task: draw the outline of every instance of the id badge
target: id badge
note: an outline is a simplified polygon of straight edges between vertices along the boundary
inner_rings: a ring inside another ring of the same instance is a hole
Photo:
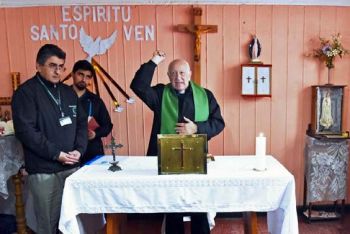
[[[70,117],[68,115],[67,117],[63,117],[59,119],[60,125],[61,126],[65,126],[73,123],[72,122],[72,121]]]

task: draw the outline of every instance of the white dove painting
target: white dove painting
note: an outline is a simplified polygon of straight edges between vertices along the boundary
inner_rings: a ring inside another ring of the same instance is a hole
[[[117,37],[117,31],[114,31],[108,38],[104,39],[103,40],[100,36],[95,39],[97,40],[93,40],[93,38],[85,33],[83,27],[81,27],[80,32],[80,43],[83,49],[88,55],[89,56],[85,59],[91,62],[92,57],[96,55],[101,55],[105,53],[114,43]]]

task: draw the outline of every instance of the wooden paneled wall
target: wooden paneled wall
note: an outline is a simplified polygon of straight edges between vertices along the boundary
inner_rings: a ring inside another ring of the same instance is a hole
[[[218,33],[202,35],[202,85],[212,90],[221,106],[221,110],[226,122],[226,127],[223,133],[211,140],[209,151],[215,155],[254,155],[256,134],[264,131],[268,140],[267,152],[278,159],[295,176],[297,200],[298,204],[302,204],[304,160],[303,155],[305,132],[311,117],[311,85],[325,84],[327,80],[327,72],[325,66],[315,59],[305,57],[306,53],[319,46],[318,36],[328,37],[338,32],[342,34],[342,41],[346,48],[350,49],[350,7],[242,5],[203,5],[203,23],[218,25]],[[128,40],[119,33],[116,42],[105,55],[94,57],[130,95],[135,96],[129,88],[129,84],[141,63],[148,61],[155,49],[163,49],[167,55],[167,61],[158,67],[153,83],[167,82],[167,62],[180,57],[189,60],[192,64],[194,40],[190,34],[176,32],[173,27],[178,24],[188,24],[192,22],[192,6],[182,5],[147,6],[130,6],[132,15],[128,25],[155,25],[155,40]],[[80,46],[79,39],[73,40],[32,41],[30,27],[34,25],[58,25],[62,23],[62,14],[61,7],[31,7],[27,8],[0,8],[0,45],[1,57],[0,96],[11,96],[10,72],[19,71],[23,82],[35,73],[35,58],[38,48],[45,43],[56,43],[67,52],[67,73],[72,67],[75,60],[84,59],[86,55]],[[120,113],[113,112],[112,102],[105,90],[101,90],[101,95],[110,111],[114,124],[113,135],[125,146],[118,153],[125,155],[144,155],[147,149],[153,114],[138,98],[134,105],[126,105],[123,96],[112,86],[110,87],[125,108],[124,112]],[[248,62],[248,45],[252,34],[257,34],[262,46],[261,60],[267,64],[272,64],[272,97],[241,97],[240,64]],[[116,30],[122,32],[122,22],[93,22],[89,20],[85,22],[76,22],[79,27],[83,26],[86,32],[94,37],[106,37]],[[350,85],[350,56],[336,60],[333,83],[337,84]],[[345,99],[345,129],[350,129],[349,112],[349,92],[346,88]],[[348,198],[350,198],[350,191],[348,187]]]

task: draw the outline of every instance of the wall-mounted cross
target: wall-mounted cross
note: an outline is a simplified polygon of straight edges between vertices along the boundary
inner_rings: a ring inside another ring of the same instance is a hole
[[[184,147],[184,143],[182,142],[181,141],[180,147],[172,147],[172,150],[180,150],[180,154],[181,166],[182,170],[184,167],[184,151],[187,150],[192,150],[192,148],[190,147]]]
[[[201,34],[208,33],[216,33],[217,31],[217,25],[202,25],[201,23],[202,9],[198,7],[194,7],[193,10],[194,20],[194,24],[192,25],[185,25],[183,24],[177,25],[176,29],[180,32],[184,32],[193,34],[195,36],[194,55],[194,67],[192,73],[194,82],[198,84],[199,86],[201,83],[201,50]]]

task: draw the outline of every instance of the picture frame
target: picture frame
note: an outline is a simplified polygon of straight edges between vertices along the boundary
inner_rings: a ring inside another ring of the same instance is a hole
[[[18,87],[20,84],[20,73],[18,72],[11,72],[12,89],[12,91],[15,91]],[[11,101],[12,97],[0,97],[0,106],[4,106],[11,105]]]
[[[271,71],[272,65],[270,64],[242,64],[241,66],[242,74],[241,78],[242,90],[241,95],[244,96],[261,96],[270,97],[271,95]]]
[[[317,85],[312,87],[312,114],[311,123],[312,133],[316,135],[342,135],[343,131],[343,105],[344,91],[345,85]]]

